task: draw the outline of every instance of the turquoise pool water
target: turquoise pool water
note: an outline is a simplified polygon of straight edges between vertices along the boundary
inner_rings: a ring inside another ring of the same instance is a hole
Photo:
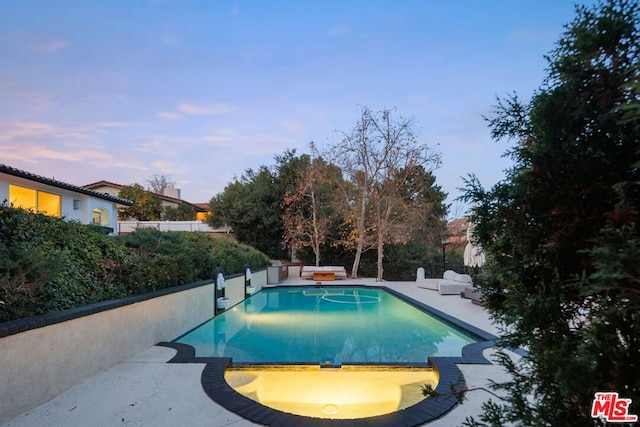
[[[175,340],[194,347],[198,357],[230,357],[237,363],[425,363],[428,357],[459,357],[463,346],[478,341],[381,288],[332,287],[283,287],[263,290]]]

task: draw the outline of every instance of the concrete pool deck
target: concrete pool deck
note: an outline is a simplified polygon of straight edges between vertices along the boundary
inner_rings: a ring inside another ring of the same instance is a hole
[[[201,375],[205,365],[196,363],[180,364],[165,363],[177,353],[172,348],[153,346],[132,358],[86,380],[54,398],[6,423],[4,427],[48,426],[109,426],[120,425],[143,426],[251,426],[255,424],[218,405],[205,394],[201,382]],[[349,279],[332,282],[323,282],[323,286],[360,284],[385,286],[492,334],[498,334],[485,309],[455,295],[441,295],[436,291],[419,288],[416,282],[377,282],[373,279]],[[477,416],[482,412],[481,404],[493,396],[483,390],[475,390],[467,393],[467,399],[462,405],[458,405],[443,417],[423,425],[441,427],[459,425],[469,416]],[[464,376],[469,388],[488,387],[490,380],[499,382],[507,378],[503,369],[498,365],[469,365],[457,365]],[[311,285],[316,282],[291,278],[280,285]],[[494,349],[487,349],[483,353],[489,360],[493,360]]]

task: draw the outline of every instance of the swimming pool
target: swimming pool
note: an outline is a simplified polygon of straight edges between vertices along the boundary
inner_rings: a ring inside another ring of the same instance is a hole
[[[214,402],[260,425],[315,426],[332,426],[336,418],[343,426],[378,425],[414,426],[422,424],[445,414],[459,403],[449,388],[464,386],[464,379],[456,365],[460,363],[490,364],[481,352],[492,345],[496,337],[387,287],[362,285],[340,286],[307,285],[266,288],[173,341],[159,344],[177,349],[177,354],[169,363],[205,363],[201,383],[204,391]],[[440,397],[425,399],[421,390],[428,384]]]
[[[175,342],[192,346],[197,357],[231,357],[234,363],[309,363],[339,365],[345,363],[425,363],[431,357],[459,357],[464,346],[478,341],[473,337],[447,324],[436,317],[410,304],[381,288],[351,287],[332,287],[282,287],[262,290],[244,301],[180,337]]]

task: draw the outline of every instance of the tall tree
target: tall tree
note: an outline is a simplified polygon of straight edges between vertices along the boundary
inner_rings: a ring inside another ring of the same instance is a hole
[[[315,256],[315,265],[319,267],[321,260],[321,249],[336,218],[335,199],[335,186],[331,183],[340,176],[340,172],[335,166],[328,164],[318,155],[315,145],[311,142],[310,147],[315,157],[303,155],[295,184],[286,191],[283,202],[284,239],[287,244],[291,246],[294,251],[304,248],[311,248]]]
[[[420,154],[406,155],[401,158],[395,158],[402,151],[398,150],[388,157],[388,163],[397,165],[390,170],[391,175],[380,184],[374,187],[372,201],[372,209],[371,222],[377,245],[377,281],[383,280],[385,244],[405,244],[414,236],[416,231],[421,229],[426,231],[426,235],[420,240],[432,242],[429,236],[438,235],[438,244],[446,226],[446,208],[443,202],[444,193],[438,193],[438,188],[432,188],[433,181],[427,178],[432,175],[424,169],[414,156]],[[434,202],[427,204],[427,200]]]
[[[247,244],[265,253],[274,259],[279,259],[283,256],[282,249],[282,227],[280,209],[281,196],[276,189],[276,174],[266,166],[261,166],[258,171],[248,170],[239,178],[227,185],[223,192],[213,197],[210,202],[210,209],[213,214],[206,219],[207,223],[214,226],[226,225],[230,226],[239,242]]]
[[[342,140],[329,148],[328,154],[330,161],[341,168],[345,176],[345,185],[341,186],[343,197],[343,206],[348,212],[348,218],[353,224],[352,239],[356,250],[351,275],[357,277],[361,254],[369,247],[376,247],[378,251],[378,277],[382,275],[382,265],[383,247],[400,223],[398,205],[402,203],[400,188],[404,181],[398,174],[414,171],[419,165],[431,170],[440,164],[440,156],[424,144],[420,144],[417,139],[413,121],[398,114],[396,110],[386,109],[375,113],[368,108],[362,108],[360,119],[351,131],[343,133]]]
[[[123,198],[133,201],[133,205],[129,207],[119,209],[118,216],[120,220],[136,219],[140,221],[147,221],[160,220],[162,211],[161,200],[154,194],[144,189],[141,185],[136,183],[121,188],[118,195]]]
[[[629,106],[638,106],[638,93],[632,85],[639,80],[640,13],[638,1],[611,0],[589,8],[576,6],[576,17],[549,56],[548,78],[527,105],[514,96],[501,100],[489,122],[494,139],[515,139],[516,145],[509,153],[515,164],[505,179],[486,192],[474,176],[469,177],[464,199],[478,203],[472,219],[477,224],[475,236],[491,256],[487,278],[481,285],[490,312],[508,333],[502,339],[506,346],[528,348],[529,355],[516,364],[504,356],[503,360],[514,380],[498,386],[506,391],[508,404],[489,403],[481,420],[501,425],[505,420],[523,425],[602,425],[590,415],[595,391],[617,391],[621,397],[632,399],[631,413],[640,414],[640,331],[637,318],[640,311],[640,289],[638,216],[640,207],[638,156],[640,130],[636,124],[622,116]]]
[[[410,240],[427,246],[439,248],[443,237],[446,233],[447,223],[446,217],[449,212],[449,206],[445,202],[447,195],[436,182],[436,176],[422,167],[417,167],[411,175],[407,175],[403,191],[403,195],[411,211],[409,218]]]
[[[206,219],[207,223],[214,226],[227,225],[232,228],[237,239],[241,242],[254,247],[275,259],[282,259],[288,255],[283,240],[283,212],[282,203],[286,189],[295,186],[297,171],[301,169],[301,159],[295,155],[295,150],[287,150],[281,155],[275,156],[276,163],[275,167],[260,166],[257,171],[249,169],[239,178],[235,178],[221,193],[213,197],[209,203],[212,214]]]

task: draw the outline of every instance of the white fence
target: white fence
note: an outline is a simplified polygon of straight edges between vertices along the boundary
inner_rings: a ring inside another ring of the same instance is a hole
[[[227,226],[213,228],[201,221],[118,221],[118,234],[129,233],[133,232],[136,228],[154,228],[160,231],[193,231],[219,234],[231,234],[231,228]]]

